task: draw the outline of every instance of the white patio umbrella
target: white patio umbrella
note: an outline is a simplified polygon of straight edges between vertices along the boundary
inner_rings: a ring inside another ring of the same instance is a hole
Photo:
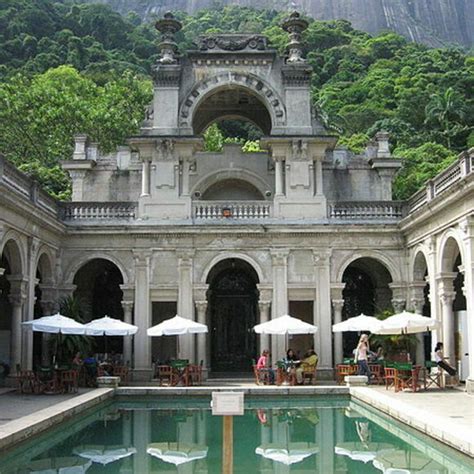
[[[271,460],[287,465],[295,464],[319,452],[318,446],[312,443],[300,442],[293,443],[283,444],[276,443],[272,443],[260,446],[256,448],[255,453]]]
[[[85,446],[80,446],[74,449],[74,454],[86,459],[88,459],[94,463],[105,465],[130,456],[137,452],[134,447],[112,446],[84,445]]]
[[[40,332],[71,335],[85,335],[86,329],[84,325],[72,319],[57,313],[57,314],[43,317],[29,321],[23,322],[22,325],[27,329],[29,329],[35,332]]]
[[[138,327],[134,325],[126,323],[118,319],[109,317],[110,316],[104,316],[104,317],[97,319],[85,324],[86,330],[86,335],[97,336],[128,336],[133,335],[138,331]]]
[[[147,453],[167,463],[173,464],[177,466],[197,460],[205,458],[208,452],[208,448],[209,447],[190,443],[180,443],[172,442],[166,443],[153,443],[148,445]]]
[[[381,325],[382,321],[381,321],[375,317],[362,314],[355,317],[349,318],[344,321],[333,325],[332,328],[333,332],[359,332],[366,331],[373,332],[379,329]]]
[[[416,473],[435,474],[439,474],[447,472],[446,468],[426,455],[418,451],[412,451],[394,450],[394,451],[381,454],[374,459],[373,462],[374,467],[386,474],[411,474]]]
[[[348,457],[352,459],[366,463],[373,461],[377,456],[385,454],[394,450],[393,445],[386,443],[364,443],[360,442],[347,442],[338,444],[335,448],[335,454]]]
[[[380,328],[373,332],[376,334],[386,335],[405,334],[411,334],[429,331],[437,328],[441,323],[437,320],[414,313],[405,311],[392,316],[382,321]]]
[[[272,335],[285,335],[285,346],[288,346],[288,335],[308,334],[312,334],[316,333],[318,329],[317,326],[307,323],[297,318],[295,318],[289,315],[285,315],[254,326],[254,331],[259,334]]]
[[[188,334],[208,333],[208,327],[204,324],[198,323],[189,319],[176,315],[176,316],[160,323],[148,329],[147,330],[147,334],[152,337],[157,336],[178,336]],[[177,339],[177,351],[179,355],[179,336]]]

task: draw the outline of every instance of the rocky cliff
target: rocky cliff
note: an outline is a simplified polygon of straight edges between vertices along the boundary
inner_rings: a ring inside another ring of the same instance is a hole
[[[291,0],[221,0],[217,2],[213,0],[83,0],[92,3],[105,3],[121,13],[135,11],[143,18],[148,18],[154,15],[160,15],[169,10],[182,10],[192,13],[200,9],[232,4],[236,5],[263,8],[286,9],[292,6],[307,13],[316,19],[326,20],[343,18],[351,21],[354,27],[371,33],[389,29],[397,32],[412,40],[436,47],[452,43],[457,43],[469,48],[474,45],[474,0]]]

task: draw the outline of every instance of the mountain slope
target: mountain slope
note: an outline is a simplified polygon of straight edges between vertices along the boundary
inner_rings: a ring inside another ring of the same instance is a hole
[[[374,33],[389,29],[399,33],[411,40],[423,43],[433,47],[438,47],[452,42],[471,48],[474,44],[474,15],[473,0],[295,0],[291,1],[285,0],[215,0],[83,0],[90,3],[105,3],[121,13],[136,12],[142,18],[148,18],[154,15],[160,15],[169,10],[182,10],[192,14],[199,9],[229,5],[234,5],[285,10],[292,5],[318,20],[346,19],[352,22],[354,28]]]

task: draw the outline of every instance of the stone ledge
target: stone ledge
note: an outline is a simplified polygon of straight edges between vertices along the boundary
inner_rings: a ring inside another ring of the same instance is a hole
[[[364,375],[350,375],[344,377],[344,381],[346,385],[346,387],[356,387],[361,386],[359,387],[366,386],[368,383],[368,377]]]
[[[96,381],[99,388],[112,388],[114,389],[118,387],[120,383],[120,377],[110,376],[104,376],[100,377],[97,377]]]
[[[70,399],[5,424],[0,426],[0,449],[4,449],[16,444],[68,419],[112,397],[115,390],[108,388],[99,388],[85,394],[76,396]]]

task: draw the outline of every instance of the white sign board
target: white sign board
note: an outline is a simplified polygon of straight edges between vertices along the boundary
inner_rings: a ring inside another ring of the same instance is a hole
[[[244,415],[244,392],[212,392],[212,414],[215,415],[227,416],[234,415]]]

